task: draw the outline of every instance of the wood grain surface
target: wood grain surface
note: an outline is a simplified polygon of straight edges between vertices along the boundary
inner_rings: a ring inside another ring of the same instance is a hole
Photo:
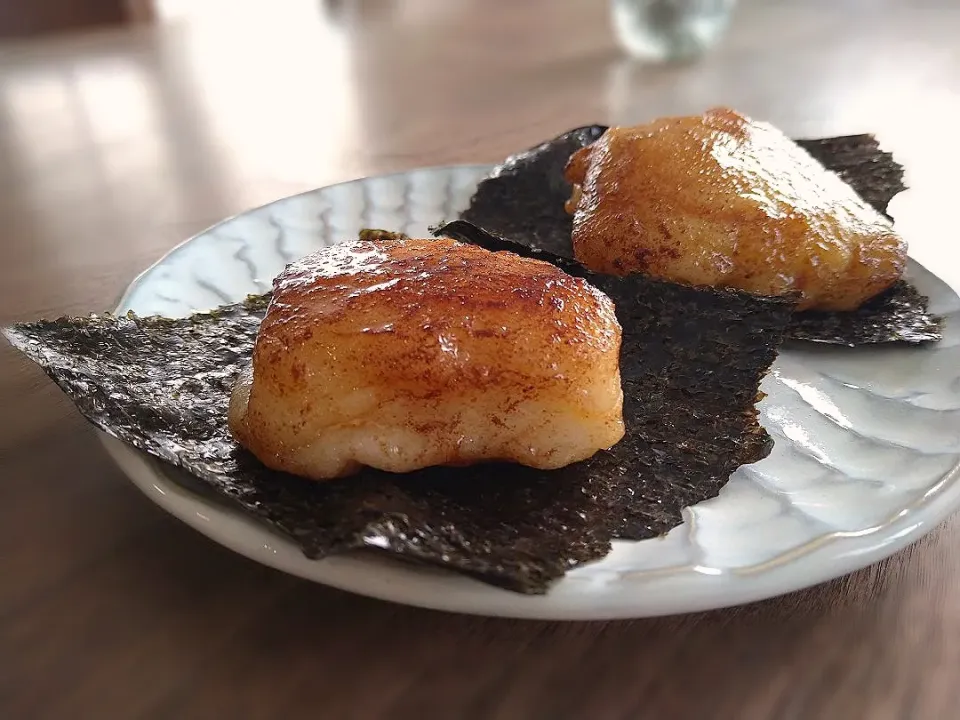
[[[223,217],[291,193],[359,176],[435,164],[490,161],[572,126],[592,122],[623,123],[726,103],[802,137],[874,130],[908,167],[911,189],[892,206],[916,257],[956,284],[960,271],[950,215],[955,204],[956,120],[960,104],[960,7],[952,2],[742,2],[724,42],[699,63],[658,68],[629,61],[615,46],[604,4],[579,0],[290,2],[237,4],[226,25],[223,9],[159,25],[0,45],[0,323],[110,308],[134,275],[180,241]],[[3,345],[0,362],[0,718],[361,718],[955,718],[960,712],[960,521],[953,519],[904,552],[849,577],[765,603],[706,614],[629,622],[565,624],[493,620],[429,612],[356,597],[269,571],[210,542],[149,503],[110,461],[91,430],[41,372]]]

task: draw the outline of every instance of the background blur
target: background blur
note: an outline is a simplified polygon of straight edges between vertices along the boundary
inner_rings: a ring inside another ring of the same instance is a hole
[[[915,196],[905,211],[896,199],[892,207],[919,260],[925,260],[923,218],[952,202],[952,189],[944,174],[958,160],[956,144],[948,142],[960,104],[960,58],[955,50],[960,3],[889,0],[746,0],[737,6],[728,32],[698,62],[658,65],[632,60],[615,42],[607,2],[536,0],[515,3],[475,0],[43,0],[0,4],[0,34],[14,36],[0,42],[0,161],[16,179],[0,199],[0,216],[13,203],[21,220],[43,226],[37,236],[63,238],[78,220],[42,210],[63,201],[87,216],[99,214],[154,254],[219,218],[284,195],[361,175],[407,168],[416,163],[488,162],[573,126],[590,122],[631,123],[664,114],[698,112],[721,102],[778,125],[795,137],[873,131],[906,163]],[[89,264],[101,268],[108,258],[90,257]]]
[[[956,0],[741,0],[727,30],[700,58],[677,63],[643,62],[622,50],[605,0],[0,0],[0,324],[111,308],[131,279],[172,247],[221,219],[284,196],[360,176],[449,163],[490,163],[580,124],[634,122],[726,104],[797,137],[874,132],[906,167],[911,188],[890,207],[914,257],[960,288],[960,258],[952,234],[960,88],[960,3]],[[542,718],[865,718],[889,720],[957,717],[960,699],[960,517],[881,564],[816,588],[737,610],[627,623],[558,625],[447,616],[350,596],[269,570],[207,540],[147,501],[102,450],[91,429],[55,387],[4,343],[0,345],[0,617],[0,719],[147,718]]]

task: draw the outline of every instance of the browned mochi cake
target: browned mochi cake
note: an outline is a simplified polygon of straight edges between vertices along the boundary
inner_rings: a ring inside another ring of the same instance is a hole
[[[348,475],[366,466],[393,472],[407,472],[434,465],[460,465],[489,460],[510,461],[537,468],[554,469],[584,459],[619,442],[624,433],[619,362],[621,331],[610,299],[582,279],[571,277],[550,264],[443,239],[381,239],[352,241],[324,249],[289,266],[275,281],[273,297],[257,336],[250,369],[241,376],[231,398],[228,423],[236,439],[268,467],[319,480]]]
[[[770,124],[756,122],[732,110],[720,108],[695,116],[658,119],[644,126],[609,128],[596,142],[574,153],[567,166],[566,177],[575,186],[567,209],[574,214],[572,237],[575,258],[594,271],[620,275],[639,272],[687,284],[729,287],[767,295],[801,293],[800,309],[853,310],[892,285],[903,274],[907,248],[888,220],[859,197],[853,189]]]

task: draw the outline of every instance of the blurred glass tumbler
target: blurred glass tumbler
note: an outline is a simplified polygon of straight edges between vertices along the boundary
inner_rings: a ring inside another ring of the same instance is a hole
[[[662,61],[690,59],[698,56],[714,45],[726,29],[736,0],[611,0],[612,19],[615,31],[622,45],[635,57],[647,60]]]

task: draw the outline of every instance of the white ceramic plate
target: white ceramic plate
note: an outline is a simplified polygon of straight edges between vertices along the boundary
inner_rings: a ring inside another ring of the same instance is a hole
[[[640,542],[617,542],[609,557],[571,572],[544,596],[520,596],[455,574],[364,555],[308,561],[295,546],[254,521],[203,496],[191,493],[170,479],[176,470],[104,436],[109,451],[134,481],[155,502],[205,535],[259,562],[302,577],[366,595],[432,608],[491,615],[552,619],[630,618],[717,608],[770,597],[825,581],[877,561],[920,537],[960,505],[960,298],[945,284],[915,264],[908,275],[931,300],[933,310],[947,317],[944,340],[934,347],[854,349],[796,345],[784,350],[763,386],[762,422],[777,442],[770,458],[737,471],[718,497],[687,509],[684,523],[662,538]],[[453,217],[465,206],[487,165],[427,169],[346,183],[288,198],[223,222],[173,250],[132,284],[117,310],[179,317],[266,290],[285,264],[317,248],[354,236],[364,226],[424,235],[428,225]]]

